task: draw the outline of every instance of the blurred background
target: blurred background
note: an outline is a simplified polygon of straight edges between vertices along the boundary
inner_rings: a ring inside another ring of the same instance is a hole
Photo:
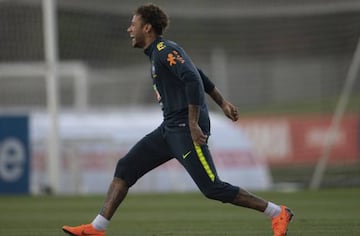
[[[360,186],[360,77],[358,69],[360,61],[357,49],[360,35],[360,2],[356,0],[293,0],[159,1],[153,2],[163,7],[170,17],[170,27],[164,36],[179,43],[192,58],[195,63],[213,80],[227,98],[239,107],[242,117],[235,127],[250,143],[252,156],[266,167],[267,189],[321,187]],[[146,120],[153,107],[160,113],[153,95],[150,77],[150,65],[142,50],[132,48],[127,30],[135,7],[147,1],[121,0],[0,0],[0,116],[4,116],[0,132],[0,152],[3,156],[0,160],[0,175],[4,192],[22,192],[14,184],[22,174],[26,192],[37,193],[52,191],[60,176],[66,174],[67,178],[59,181],[73,183],[72,188],[63,192],[82,192],[103,191],[107,186],[107,180],[98,184],[103,188],[91,190],[84,182],[99,178],[110,179],[117,159],[129,148],[124,146],[119,151],[119,144],[134,143],[125,138],[127,133],[112,118],[119,117],[126,126],[141,127],[142,119],[136,120],[124,114],[136,114]],[[18,133],[25,146],[23,151],[17,144],[6,142],[13,132]],[[25,118],[25,134],[20,131],[19,125],[11,123],[17,117]],[[211,110],[215,115],[221,111],[210,101]],[[16,151],[27,158],[12,159]],[[109,133],[102,133],[104,122],[108,124]],[[49,19],[55,19],[53,27],[47,24]],[[110,134],[112,127],[116,127],[118,134]],[[86,130],[75,136],[76,128]],[[54,42],[54,47],[46,47],[48,41]],[[228,157],[232,164],[237,155]],[[247,165],[243,162],[238,164],[244,169]],[[223,152],[215,152],[215,158]],[[55,81],[53,88],[49,80]],[[81,126],[87,120],[88,126]]]

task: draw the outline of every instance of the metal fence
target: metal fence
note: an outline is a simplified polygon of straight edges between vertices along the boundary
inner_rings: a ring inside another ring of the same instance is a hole
[[[185,1],[181,3],[158,1],[169,13],[171,21],[166,37],[182,45],[198,66],[202,68],[216,83],[228,98],[245,110],[277,104],[288,104],[333,98],[338,95],[346,75],[360,32],[360,7],[357,1],[331,1],[326,4],[321,1],[291,1],[285,4],[280,1],[225,1],[221,6],[213,0],[213,6],[205,1]],[[136,50],[131,47],[126,30],[137,2],[127,1],[71,1],[59,0],[57,5],[59,54],[61,63],[74,61],[87,71],[86,100],[90,107],[106,107],[154,104],[148,72],[148,60],[141,50]],[[38,63],[44,60],[44,47],[41,6],[39,0],[29,1],[0,1],[0,62],[3,69],[0,73],[0,108],[28,107],[44,107],[46,103],[45,86],[41,75],[19,73],[7,74],[9,64],[25,64]],[[62,107],[72,107],[76,102],[73,83],[74,76],[60,76],[60,93]],[[354,94],[359,94],[360,86],[357,80],[354,90]]]

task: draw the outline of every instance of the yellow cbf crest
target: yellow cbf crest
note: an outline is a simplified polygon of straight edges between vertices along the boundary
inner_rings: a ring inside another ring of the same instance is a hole
[[[158,51],[164,50],[163,49],[167,46],[163,43],[165,42],[159,42],[157,45],[157,47]]]

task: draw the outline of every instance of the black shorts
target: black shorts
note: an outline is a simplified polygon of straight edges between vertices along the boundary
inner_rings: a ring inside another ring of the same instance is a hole
[[[224,202],[232,202],[239,191],[238,187],[229,184],[220,180],[217,174],[216,169],[207,144],[203,145],[197,145],[193,143],[188,127],[171,127],[167,126],[163,123],[162,125],[144,137],[132,147],[130,151],[122,158],[118,162],[114,176],[120,178],[127,182],[130,188],[138,179],[151,170],[175,157],[185,168],[204,195],[210,198]]]

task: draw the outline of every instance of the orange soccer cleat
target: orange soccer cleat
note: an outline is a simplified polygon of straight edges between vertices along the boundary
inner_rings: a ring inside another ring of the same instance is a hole
[[[287,231],[288,225],[294,215],[292,211],[288,208],[285,206],[281,206],[281,211],[279,215],[275,217],[272,218],[272,227],[274,234],[274,236],[283,236],[287,235]]]
[[[64,232],[72,236],[105,236],[105,231],[103,230],[98,230],[93,227],[92,224],[87,224],[78,226],[74,227],[68,226],[63,226],[62,228]]]

